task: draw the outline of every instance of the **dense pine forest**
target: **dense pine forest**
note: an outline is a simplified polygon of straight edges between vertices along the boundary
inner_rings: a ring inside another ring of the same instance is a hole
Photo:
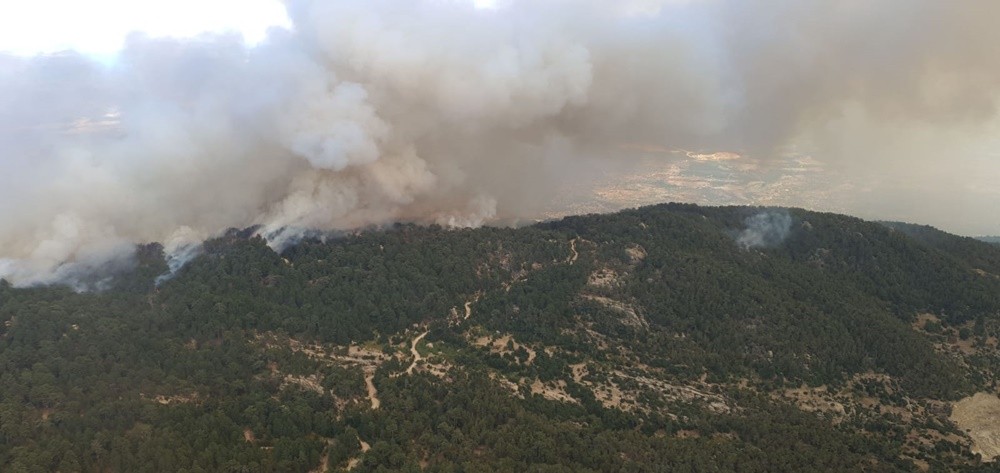
[[[251,231],[234,231],[204,243],[201,253],[171,277],[161,245],[138,247],[134,267],[103,282],[101,290],[78,292],[66,286],[16,288],[0,280],[0,470],[7,472],[203,472],[410,471],[417,472],[990,471],[989,455],[954,411],[957,402],[978,393],[996,394],[1000,377],[1000,246],[919,226],[797,210],[667,204],[609,214],[572,217],[521,228],[451,229],[406,225],[303,240],[279,253]],[[779,216],[764,222],[781,228],[759,227],[761,214]]]

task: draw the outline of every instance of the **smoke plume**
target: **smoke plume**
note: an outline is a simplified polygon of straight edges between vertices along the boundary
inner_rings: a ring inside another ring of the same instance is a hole
[[[762,160],[794,148],[837,166],[846,176],[936,165],[944,151],[994,125],[1000,79],[999,32],[1000,2],[753,0],[508,0],[486,10],[458,0],[287,0],[292,29],[274,29],[263,43],[251,48],[235,35],[208,35],[189,40],[131,36],[113,66],[102,65],[73,52],[29,58],[0,55],[0,277],[19,285],[64,281],[72,275],[127,260],[135,243],[163,242],[180,265],[203,239],[229,229],[256,226],[279,247],[307,230],[345,230],[401,220],[471,227],[495,220],[538,216],[561,187],[628,168],[617,156],[624,145],[704,150],[699,156],[725,151]],[[918,183],[967,175],[996,176],[998,170],[976,161],[960,169],[914,176]],[[916,150],[910,136],[927,136]]]
[[[783,242],[789,235],[793,218],[785,210],[770,210],[759,213],[747,218],[745,222],[745,229],[737,236],[736,241],[739,246],[745,249],[774,247]]]

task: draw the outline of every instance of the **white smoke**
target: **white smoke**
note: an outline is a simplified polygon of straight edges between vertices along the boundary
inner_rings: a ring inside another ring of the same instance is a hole
[[[782,243],[789,235],[792,223],[792,217],[785,210],[769,210],[754,215],[745,219],[745,227],[736,238],[737,245],[745,249],[774,247]]]
[[[180,270],[190,261],[202,253],[203,248],[201,244],[206,236],[198,233],[189,227],[181,227],[164,243],[164,252],[168,269],[167,273],[163,274],[156,278],[155,283],[157,286],[174,278]]]
[[[935,0],[825,1],[507,0],[485,10],[459,0],[287,0],[292,30],[276,29],[259,46],[249,47],[237,36],[211,35],[189,40],[131,36],[115,65],[105,67],[75,53],[26,58],[0,55],[0,277],[19,285],[66,280],[66,274],[128,258],[131,244],[166,241],[172,260],[181,262],[199,240],[232,228],[259,227],[277,248],[294,241],[306,230],[344,230],[401,221],[475,227],[491,220],[536,216],[562,187],[613,168],[620,145],[634,143],[685,149],[731,150],[763,158],[770,150],[800,142],[858,155],[835,131],[850,128],[848,108],[864,119],[908,126],[964,127],[992,119],[1000,83],[1000,57],[992,52],[1000,37],[990,20],[1000,15],[998,2],[940,4]],[[876,140],[878,127],[867,126],[863,142],[882,151],[893,146]]]

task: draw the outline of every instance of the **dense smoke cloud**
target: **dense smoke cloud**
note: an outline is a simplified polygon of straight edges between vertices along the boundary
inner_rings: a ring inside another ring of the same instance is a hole
[[[880,1],[600,0],[500,1],[495,9],[479,9],[459,0],[288,0],[293,30],[274,30],[266,41],[251,49],[235,36],[217,35],[188,40],[132,36],[114,66],[102,66],[72,52],[35,58],[0,57],[0,276],[19,284],[63,281],[81,272],[127,259],[133,243],[158,241],[177,251],[174,261],[183,261],[198,241],[229,228],[256,226],[279,247],[307,229],[342,230],[397,221],[433,222],[451,226],[475,226],[491,220],[536,217],[559,187],[626,166],[616,158],[624,145],[735,152],[763,161],[794,148],[837,166],[848,177],[871,171],[921,179],[956,179],[971,171],[982,179],[998,175],[992,163],[970,164],[961,170],[915,176],[897,168],[922,169],[941,161],[941,153],[994,125],[1000,74],[1000,31],[990,23],[1000,12],[996,2]],[[917,150],[910,137],[923,137]]]

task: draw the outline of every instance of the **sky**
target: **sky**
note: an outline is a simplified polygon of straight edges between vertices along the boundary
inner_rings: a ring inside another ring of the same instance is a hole
[[[121,49],[128,34],[136,31],[155,36],[171,36],[188,37],[207,32],[239,31],[251,44],[263,40],[268,28],[277,26],[288,27],[289,23],[284,7],[278,0],[31,0],[0,2],[0,50],[21,55],[55,52],[70,49],[101,57],[110,57]]]
[[[0,276],[21,285],[64,281],[116,262],[127,262],[136,243],[162,242],[171,254],[189,254],[191,245],[231,228],[255,227],[278,250],[312,231],[346,230],[404,221],[458,227],[511,223],[669,201],[797,207],[932,225],[962,235],[1000,234],[1000,37],[1000,2],[918,0],[482,0],[35,0],[0,3]]]

